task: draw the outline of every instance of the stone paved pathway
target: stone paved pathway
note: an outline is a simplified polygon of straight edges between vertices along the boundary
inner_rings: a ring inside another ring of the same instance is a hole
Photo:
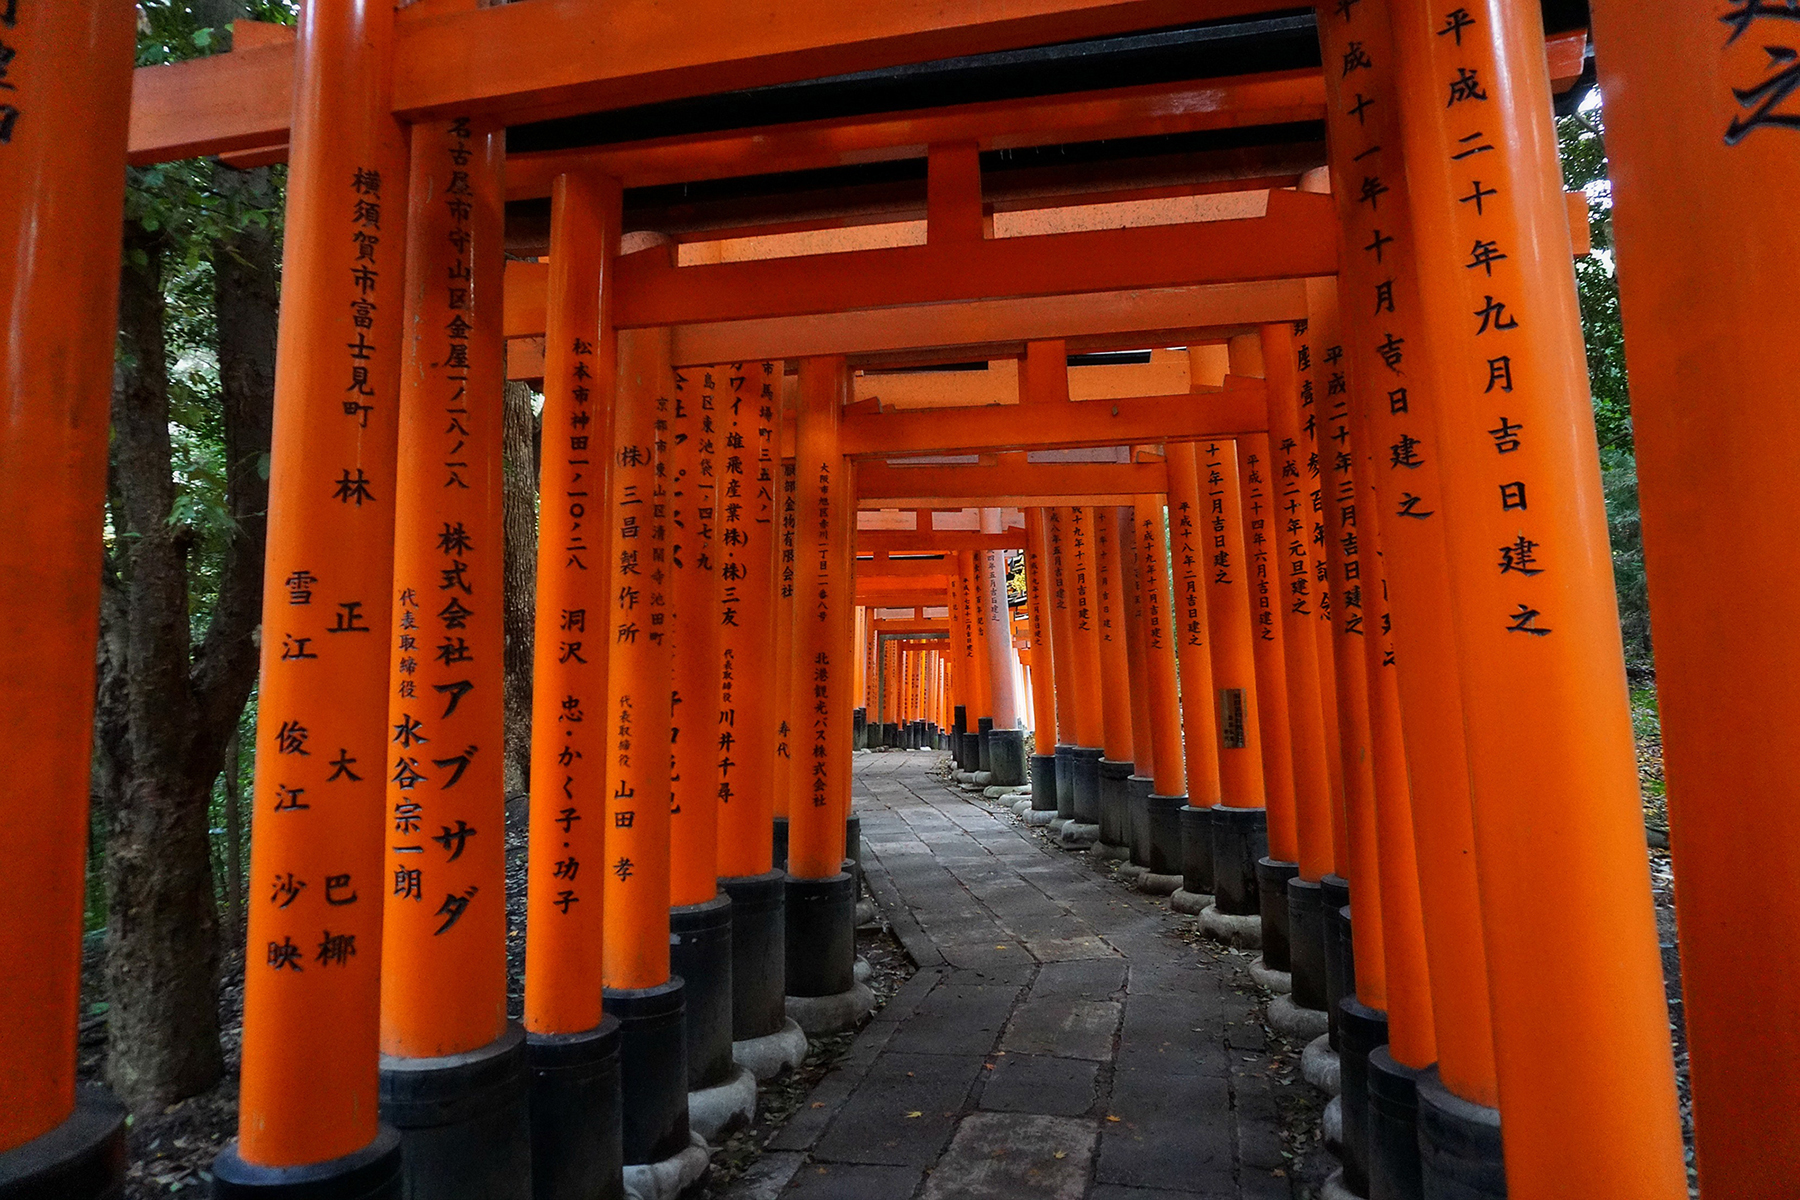
[[[1199,949],[1179,936],[1187,921],[1035,836],[998,808],[956,790],[933,772],[944,756],[925,752],[858,753],[855,795],[870,885],[919,971],[858,1036],[849,1055],[772,1140],[761,1162],[728,1193],[737,1200],[945,1200],[951,1197],[1075,1200],[1298,1200],[1328,1168],[1318,1150],[1296,1163],[1284,1158],[1278,1099],[1300,1100],[1301,1084],[1273,1057],[1245,957]]]

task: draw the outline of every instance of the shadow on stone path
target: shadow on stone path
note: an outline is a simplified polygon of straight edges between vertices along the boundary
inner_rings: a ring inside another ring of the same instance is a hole
[[[935,772],[945,756],[930,751],[856,755],[855,808],[862,819],[866,875],[895,932],[920,969],[858,1036],[849,1055],[770,1141],[761,1161],[727,1193],[736,1200],[947,1200],[951,1197],[1119,1200],[1295,1200],[1312,1194],[1285,1153],[1278,1093],[1288,1090],[1261,1020],[1260,995],[1244,968],[1249,959],[1198,949],[1181,935],[1190,923],[1035,836],[1001,810],[957,791]]]

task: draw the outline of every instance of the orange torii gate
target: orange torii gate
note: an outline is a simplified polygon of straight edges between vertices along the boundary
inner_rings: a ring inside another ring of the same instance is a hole
[[[1062,584],[1035,575],[1052,651],[1054,728],[1082,764],[1125,752],[1169,788],[1201,737],[1215,738],[1221,803],[1209,824],[1218,929],[1253,910],[1258,838],[1308,884],[1347,870],[1381,901],[1357,948],[1382,960],[1356,996],[1391,1003],[1392,1054],[1364,1045],[1366,1078],[1418,1126],[1366,1130],[1368,1169],[1452,1174],[1475,1195],[1555,1196],[1576,1161],[1610,1194],[1672,1198],[1685,1182],[1634,791],[1572,292],[1557,258],[1569,235],[1546,119],[1554,80],[1571,78],[1567,40],[1545,46],[1538,8],[1513,0],[1446,12],[1421,0],[1352,0],[1317,17],[1331,70],[841,120],[772,145],[745,130],[524,162],[518,195],[559,197],[548,262],[499,267],[426,248],[443,139],[618,106],[1274,9],[1258,0],[1008,0],[998,5],[767,7],[722,1],[676,14],[646,0],[499,6],[305,3],[297,36],[246,25],[237,51],[124,78],[128,6],[81,0],[61,25],[31,2],[12,12],[0,170],[11,210],[0,455],[21,540],[7,554],[7,604],[53,634],[4,651],[5,723],[42,795],[5,810],[39,849],[34,887],[4,887],[9,1083],[0,1096],[0,1177],[106,1159],[118,1121],[72,1088],[73,985],[87,717],[67,705],[91,694],[92,576],[70,547],[96,549],[112,208],[58,221],[70,191],[105,196],[127,151],[138,163],[209,151],[292,164],[261,697],[266,716],[302,711],[332,764],[259,736],[255,871],[290,882],[289,902],[252,910],[241,1133],[216,1168],[218,1196],[399,1188],[398,1122],[412,1100],[394,1058],[453,1059],[512,1036],[484,1005],[463,1030],[379,969],[431,945],[403,920],[380,956],[381,912],[359,880],[410,880],[411,793],[425,785],[399,647],[347,635],[403,625],[423,528],[479,519],[413,496],[428,447],[403,438],[402,313],[436,312],[437,298],[400,283],[436,262],[491,296],[469,309],[470,377],[498,386],[502,339],[539,337],[559,423],[590,402],[598,463],[563,460],[545,478],[594,502],[593,528],[545,524],[593,549],[604,672],[561,674],[541,721],[597,754],[548,823],[534,812],[533,944],[570,947],[571,962],[533,964],[532,1105],[557,1069],[616,1051],[625,1077],[625,1161],[692,1165],[680,981],[669,970],[670,904],[707,897],[726,865],[711,860],[718,763],[684,748],[664,775],[674,680],[684,702],[723,658],[678,631],[723,606],[714,583],[674,582],[694,551],[699,446],[677,441],[679,368],[792,358],[799,380],[791,492],[768,457],[780,738],[769,809],[787,812],[786,1006],[819,1030],[857,1016],[846,847],[857,606],[935,607],[947,587],[1002,661],[1013,639],[991,558],[1029,533],[855,530],[858,508],[1025,507],[1072,538]],[[1671,610],[1671,761],[1722,780],[1772,739],[1719,682],[1774,676],[1752,650],[1783,640],[1701,560],[1742,544],[1691,513],[1742,531],[1733,496],[1778,516],[1790,500],[1725,469],[1779,438],[1695,439],[1659,339],[1679,334],[1700,362],[1729,358],[1726,287],[1707,267],[1746,259],[1738,242],[1668,252],[1684,201],[1644,179],[1659,162],[1724,206],[1792,174],[1767,146],[1792,125],[1781,67],[1719,54],[1713,13],[1627,18],[1602,7],[1602,54],[1621,94],[1627,308],[1650,374],[1645,475],[1657,597]],[[1260,215],[988,237],[979,150],[1211,130],[1277,115],[1327,121],[1335,196],[1272,180]],[[923,243],[685,265],[668,239],[621,254],[622,188],[881,159],[927,160]],[[1790,779],[1747,769],[1766,825],[1753,840],[1695,801],[1675,843],[1708,915],[1689,935],[1703,1167],[1726,1189],[1779,1186],[1790,1130],[1745,1099],[1797,1054],[1784,1038],[1738,1048],[1740,938],[1716,893],[1747,840],[1782,843]],[[919,415],[851,402],[859,363],[1159,344],[1170,336],[1263,348],[1266,384],[1228,377],[1219,391]],[[1323,566],[1333,605],[1347,605],[1349,555],[1271,544],[1300,386],[1296,320],[1345,350],[1343,430],[1375,518],[1358,536],[1393,585],[1394,669],[1368,649],[1361,691],[1343,629],[1290,609],[1292,577]],[[1177,653],[1183,696],[1184,755],[1169,754],[1169,662],[1151,658],[1157,497],[1169,497],[1177,623],[1212,640],[1206,672]],[[881,545],[983,557],[936,589],[855,580],[854,552]],[[359,311],[338,259],[387,212],[380,299]],[[1793,237],[1767,214],[1704,209],[1769,224],[1770,253],[1730,282],[1772,301]],[[1646,79],[1669,77],[1706,94],[1671,130],[1646,113]],[[441,854],[455,862],[487,818],[438,798]],[[502,1106],[486,1104],[423,1143],[473,1155]],[[603,948],[544,935],[581,897],[603,912]],[[1728,18],[1728,48],[1793,14],[1747,3]],[[63,299],[37,270],[52,225],[77,286]],[[1033,462],[1033,452],[1154,446],[1114,462]],[[457,1160],[433,1147],[405,1170],[420,1195]],[[452,870],[445,933],[483,896]],[[1072,825],[1098,827],[1098,781],[1087,767]],[[523,1195],[553,1155],[538,1153],[491,1193]],[[323,344],[352,346],[352,407]],[[1233,603],[1261,566],[1266,622]],[[440,618],[453,656],[494,647]],[[67,125],[71,77],[102,123]],[[1371,773],[1358,781],[1349,761],[1366,710]],[[472,745],[429,766],[460,781],[477,760]],[[581,847],[601,870],[538,879]],[[921,633],[922,617],[868,621],[872,636]],[[1785,395],[1792,383],[1744,363],[1746,386]],[[485,545],[438,547],[474,579]],[[1135,711],[1129,689],[1154,670],[1158,703]],[[1342,314],[1304,280],[1337,276]],[[904,464],[888,457],[964,454],[988,461]],[[476,963],[424,963],[470,985]],[[1175,511],[1200,508],[1192,552]],[[591,991],[626,1025],[615,1045]],[[577,373],[591,330],[598,383]],[[504,168],[490,148],[489,218]],[[1743,618],[1719,643],[1715,612]]]

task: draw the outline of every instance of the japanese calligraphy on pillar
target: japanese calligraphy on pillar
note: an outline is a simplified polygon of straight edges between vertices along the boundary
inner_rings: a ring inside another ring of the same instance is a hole
[[[406,956],[407,940],[424,933],[470,945],[466,930],[478,925],[490,933],[504,919],[502,897],[482,893],[503,853],[502,837],[489,818],[500,783],[501,564],[499,475],[501,378],[495,337],[477,338],[477,321],[499,321],[497,302],[483,291],[477,313],[477,242],[485,270],[498,271],[495,186],[487,156],[487,133],[476,134],[468,117],[414,127],[412,255],[408,271],[408,371],[403,375],[394,581],[392,694],[389,702],[388,805],[388,957]],[[336,635],[359,629],[358,615],[345,604],[326,632]],[[472,908],[486,909],[488,920],[464,923]]]
[[[1731,77],[1744,81],[1729,90],[1739,111],[1730,120],[1722,136],[1726,145],[1734,147],[1759,129],[1800,131],[1800,40],[1800,7],[1788,0],[1733,0],[1719,19],[1729,30],[1723,41]]]
[[[1276,508],[1269,494],[1267,456],[1259,452],[1255,439],[1239,443],[1218,443],[1208,447],[1209,456],[1217,445],[1228,452],[1234,447],[1240,459],[1244,527],[1253,627],[1259,640],[1268,642],[1276,639],[1276,608],[1280,603],[1276,570],[1271,561],[1271,541],[1277,521]],[[1218,462],[1209,457],[1206,465],[1209,495],[1226,480]],[[1220,550],[1215,555],[1215,582],[1223,582],[1216,559],[1227,552]]]

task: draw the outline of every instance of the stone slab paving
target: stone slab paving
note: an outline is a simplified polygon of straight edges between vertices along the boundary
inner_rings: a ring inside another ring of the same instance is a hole
[[[857,1037],[850,1052],[772,1139],[762,1160],[726,1194],[736,1200],[945,1200],[951,1197],[1080,1200],[1306,1200],[1329,1165],[1318,1152],[1287,1158],[1277,1092],[1281,1086],[1246,958],[1201,954],[1179,935],[1192,923],[1035,835],[1000,807],[958,791],[936,772],[946,756],[929,751],[857,754],[854,805],[862,820],[865,873],[889,923],[920,969]]]

